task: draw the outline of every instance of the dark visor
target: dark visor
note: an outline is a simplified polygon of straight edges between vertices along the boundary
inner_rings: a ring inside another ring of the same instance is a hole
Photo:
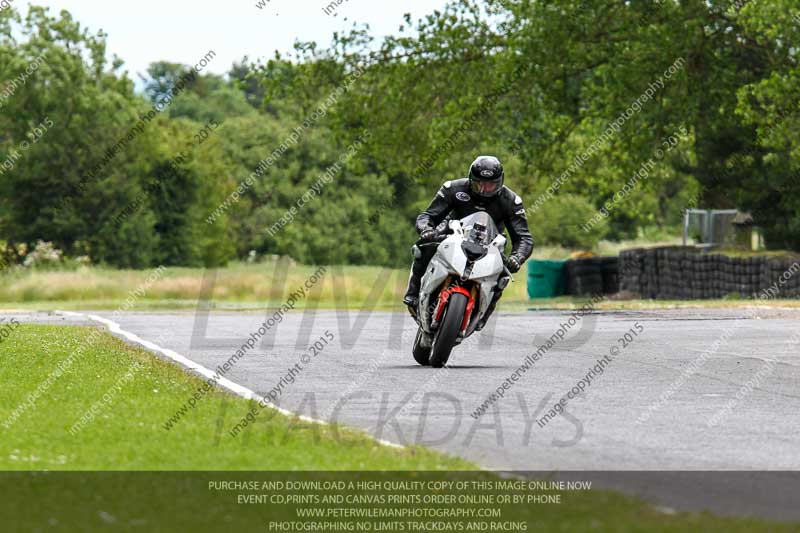
[[[502,178],[500,178],[490,181],[486,181],[474,179],[471,180],[471,187],[474,192],[478,194],[485,195],[489,195],[495,193],[500,187],[502,182]]]

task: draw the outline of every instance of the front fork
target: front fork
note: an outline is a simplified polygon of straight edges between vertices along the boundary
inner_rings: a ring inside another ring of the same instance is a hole
[[[475,283],[468,289],[462,286],[450,286],[440,292],[437,302],[437,305],[434,311],[430,328],[432,332],[437,329],[452,294],[457,293],[465,295],[468,299],[467,305],[460,329],[460,337],[464,336],[469,325],[477,301],[478,287]],[[445,281],[444,286],[449,285],[451,277]]]

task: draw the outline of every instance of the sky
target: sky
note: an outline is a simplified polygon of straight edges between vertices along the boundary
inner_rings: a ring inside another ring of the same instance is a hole
[[[343,0],[330,15],[322,10],[336,0],[97,0],[26,0],[25,4],[32,3],[49,7],[56,12],[65,9],[71,12],[74,18],[93,32],[103,29],[108,35],[108,50],[126,61],[123,70],[128,70],[132,79],[137,80],[137,73],[144,73],[149,63],[160,60],[194,64],[211,49],[218,54],[206,70],[220,74],[227,72],[232,63],[246,55],[253,59],[272,57],[275,50],[290,51],[295,40],[312,40],[324,47],[330,43],[333,32],[348,28],[355,22],[368,23],[374,35],[381,36],[396,33],[403,20],[404,13],[410,13],[416,19],[444,6],[448,0]],[[14,3],[20,11],[28,11],[21,0]],[[260,9],[255,5],[260,2],[266,7]]]

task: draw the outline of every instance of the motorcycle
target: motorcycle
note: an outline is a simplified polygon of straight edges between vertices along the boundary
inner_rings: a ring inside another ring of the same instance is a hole
[[[415,254],[422,254],[420,247],[437,245],[437,249],[422,279],[418,305],[413,315],[419,327],[413,346],[413,357],[420,365],[441,368],[447,363],[453,348],[483,326],[488,318],[487,312],[496,291],[503,291],[512,279],[503,255],[506,239],[498,230],[492,218],[486,212],[477,212],[462,219],[448,222],[450,233],[438,237],[429,243],[417,244],[413,250]]]

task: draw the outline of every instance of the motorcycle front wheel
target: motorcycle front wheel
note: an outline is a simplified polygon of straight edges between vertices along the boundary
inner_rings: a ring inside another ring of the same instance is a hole
[[[433,346],[430,357],[430,365],[435,368],[441,368],[446,364],[460,332],[466,310],[468,299],[464,294],[458,293],[453,293],[450,297],[442,319],[433,341]]]

